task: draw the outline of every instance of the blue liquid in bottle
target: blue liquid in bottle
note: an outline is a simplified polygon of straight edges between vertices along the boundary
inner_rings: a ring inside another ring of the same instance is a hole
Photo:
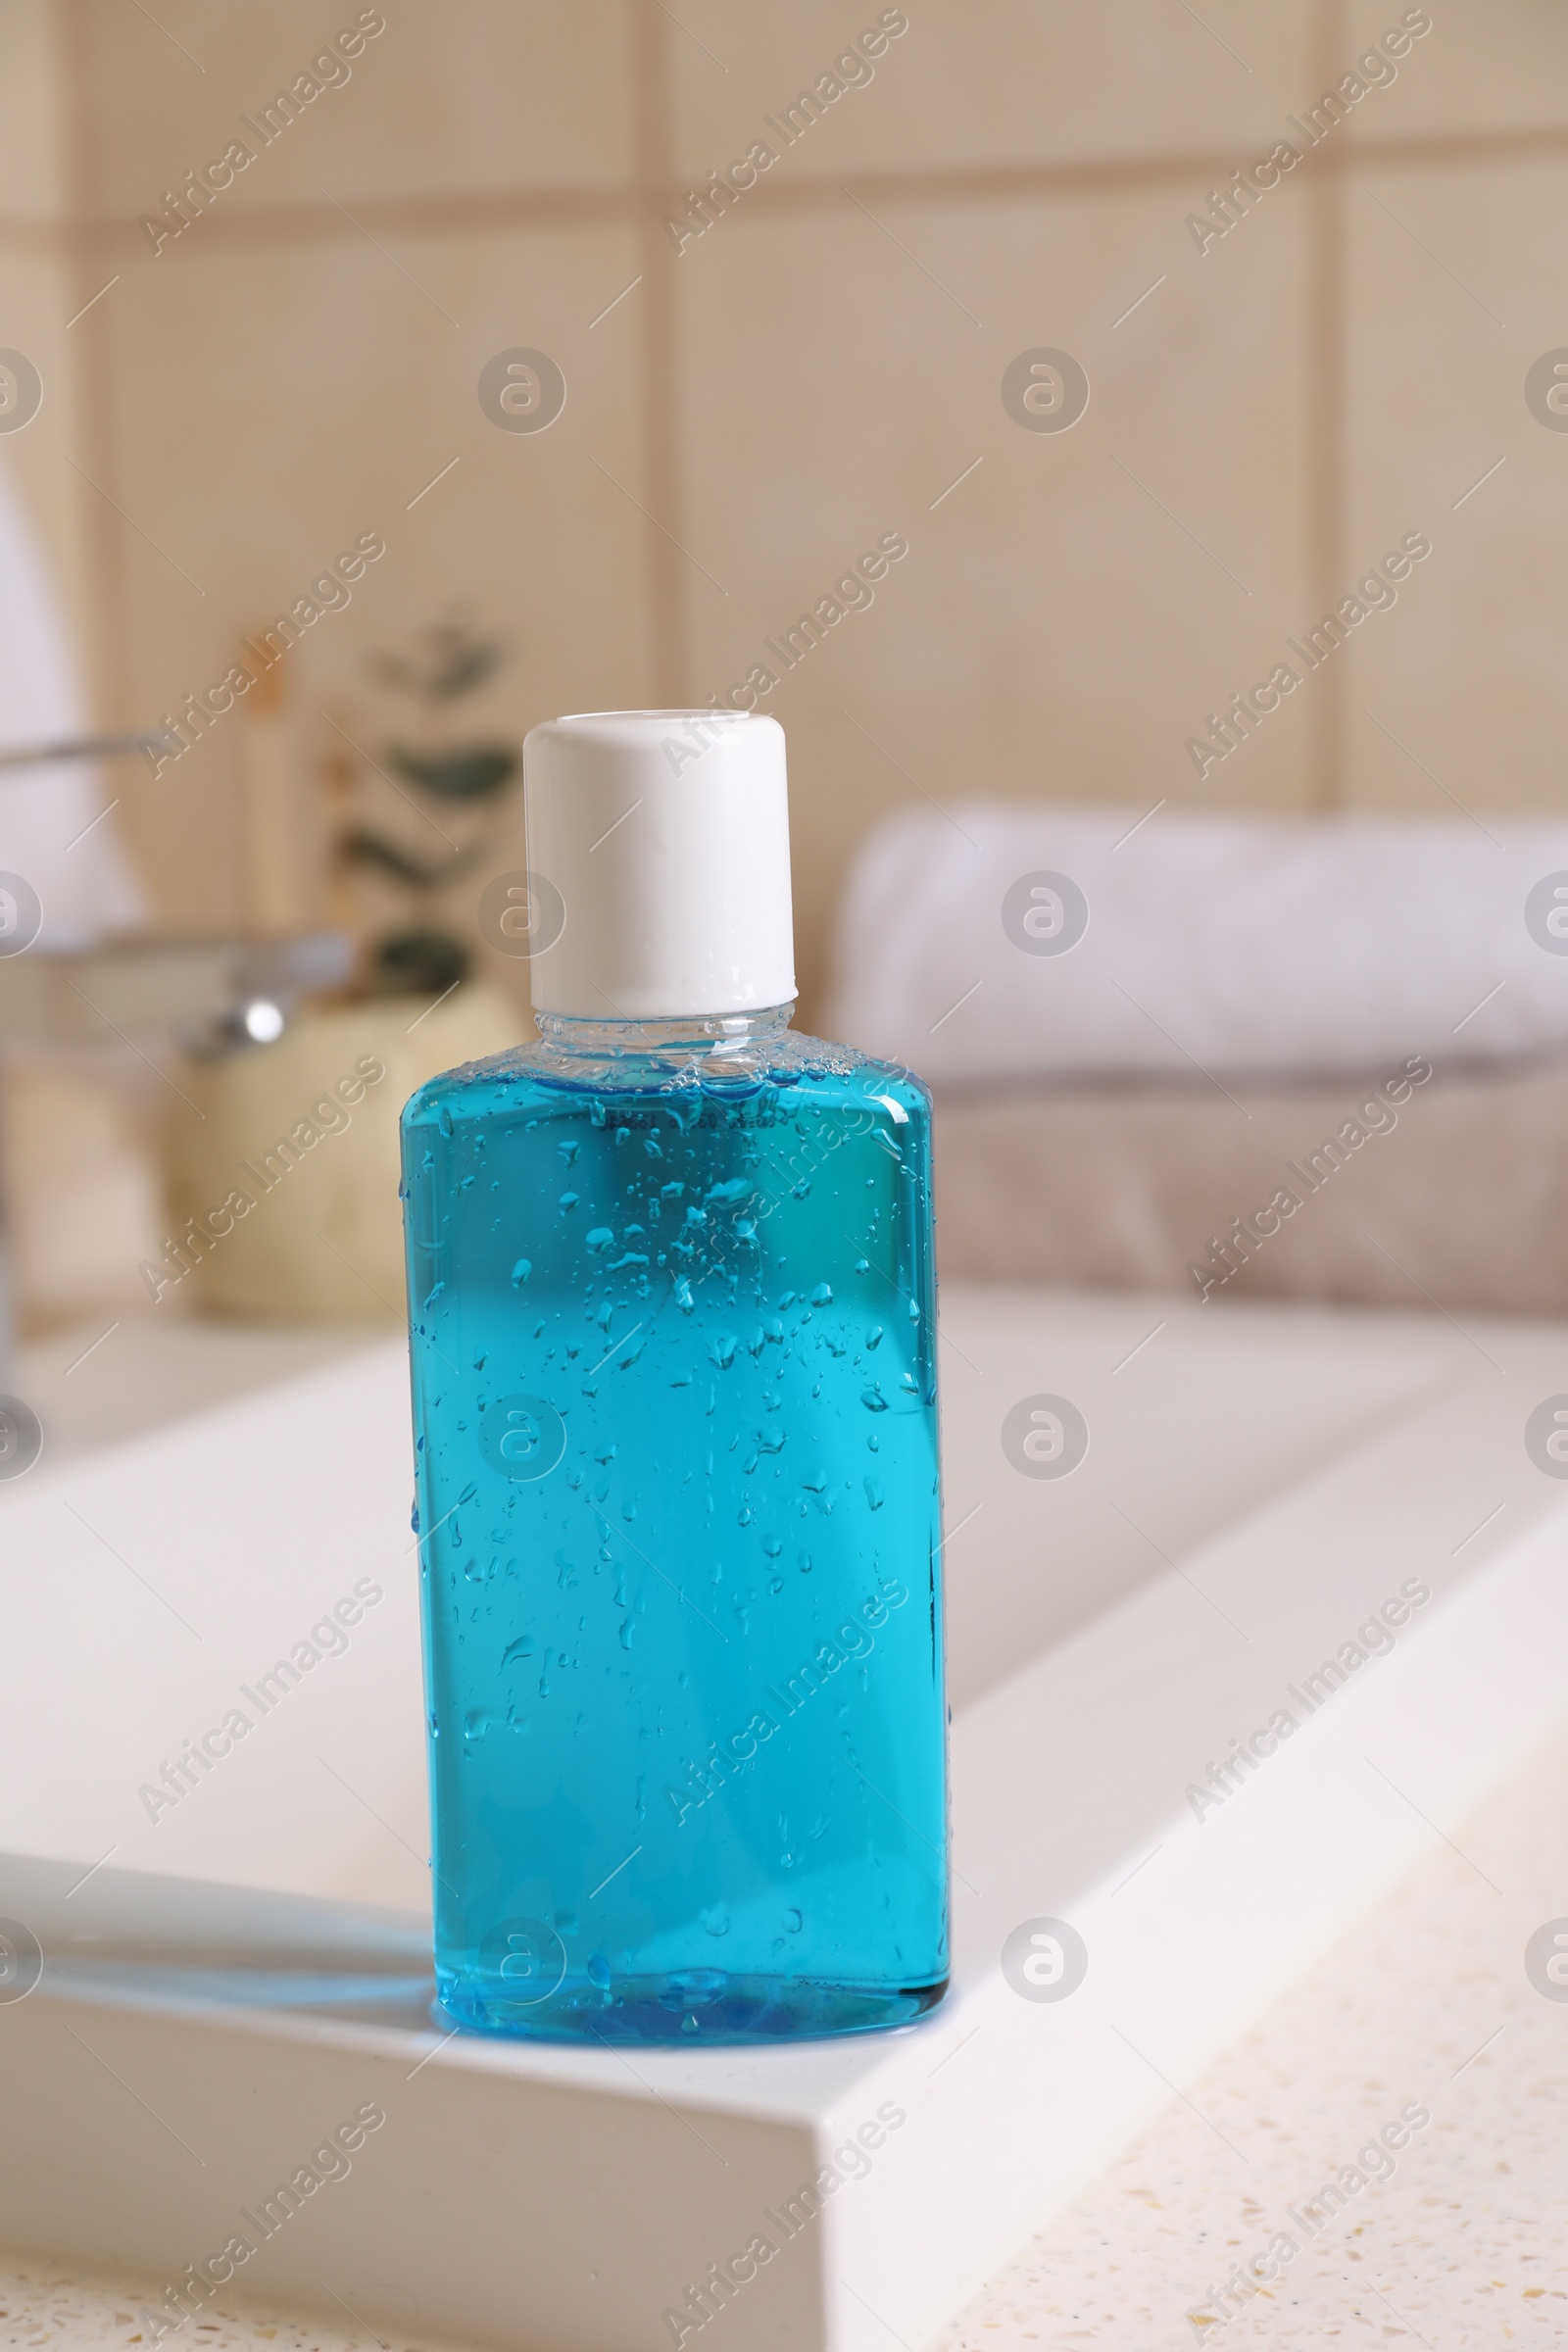
[[[787,1007],[723,1019],[598,1023],[541,1014],[542,1042],[434,1079],[404,1111],[404,1163],[432,1805],[436,1966],[440,2003],[471,2031],[628,2043],[739,2041],[861,2031],[906,2024],[940,2000],[949,1975],[943,1646],[928,1096],[907,1071],[790,1033]]]

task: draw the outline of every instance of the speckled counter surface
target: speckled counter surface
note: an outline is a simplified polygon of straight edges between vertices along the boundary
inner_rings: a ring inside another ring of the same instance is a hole
[[[1003,2352],[1010,2344],[1040,2344],[1055,2352],[1167,2352],[1199,2340],[1236,2352],[1261,2347],[1427,2345],[1429,2352],[1497,2352],[1498,2346],[1568,2344],[1568,2002],[1545,1998],[1526,1978],[1524,1946],[1543,1922],[1568,1915],[1568,1732],[1562,1733],[1469,1821],[1440,1825],[1448,1841],[1198,2082],[1071,2209],[1043,2228],[940,2337],[941,2352]],[[134,2279],[92,2281],[18,2254],[0,2262],[0,2345],[90,2351],[144,2341],[135,2314],[148,2288]],[[220,2307],[180,2332],[211,2352],[349,2352],[384,2341],[345,2309],[341,2328]],[[1408,2105],[1430,2113],[1382,2180],[1367,2180],[1309,2241],[1293,2215]],[[1299,2247],[1268,2288],[1230,2309],[1207,2299],[1242,2263],[1265,2252],[1280,2231]]]

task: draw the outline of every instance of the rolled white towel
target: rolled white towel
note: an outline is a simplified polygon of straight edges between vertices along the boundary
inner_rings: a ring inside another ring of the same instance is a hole
[[[0,769],[0,871],[19,873],[37,895],[42,906],[41,942],[47,946],[70,947],[145,919],[145,901],[107,808],[101,775],[91,764],[60,764]],[[74,657],[42,558],[4,470],[0,468],[0,748],[78,738],[87,732],[85,703]]]
[[[937,1083],[1074,1072],[1175,1073],[1359,1070],[1407,1057],[1493,1059],[1568,1048],[1568,824],[1512,819],[1259,818],[1065,806],[954,803],[951,816],[921,810],[899,815],[871,835],[852,869],[841,909],[828,1033],[906,1063]]]

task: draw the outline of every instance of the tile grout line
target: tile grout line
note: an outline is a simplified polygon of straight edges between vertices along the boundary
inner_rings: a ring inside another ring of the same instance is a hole
[[[108,726],[127,708],[128,661],[124,617],[128,606],[123,590],[124,538],[104,499],[89,497],[79,481],[74,486],[77,510],[76,537],[88,572],[84,585],[88,645],[85,678],[97,724]],[[95,238],[69,241],[62,255],[62,275],[74,288],[71,308],[77,309],[82,341],[74,360],[78,427],[74,443],[100,481],[115,475],[109,418],[109,314],[85,299],[99,278]],[[99,218],[99,185],[88,115],[90,33],[86,19],[87,0],[65,0],[56,64],[64,78],[59,115],[65,153],[65,176],[73,204],[92,220]],[[125,811],[130,849],[137,848],[134,810]]]
[[[643,424],[643,488],[652,519],[644,532],[645,622],[649,646],[653,704],[678,708],[689,696],[689,582],[678,564],[679,546],[687,540],[679,432],[679,324],[673,270],[678,258],[662,224],[673,168],[668,124],[671,119],[671,36],[668,19],[654,0],[632,0],[637,100],[635,167],[639,265],[645,281],[638,304]]]
[[[1182,188],[1234,167],[1234,150],[1194,150],[1059,162],[923,168],[806,178],[786,187],[757,186],[747,213],[752,220],[832,208],[840,201],[840,181],[882,203],[964,205],[1113,195],[1142,188]],[[434,235],[484,232],[514,226],[580,227],[662,214],[687,193],[676,181],[650,174],[628,183],[576,189],[558,187],[366,200],[364,217],[392,232]],[[1472,134],[1425,133],[1353,142],[1308,158],[1314,179],[1332,180],[1355,172],[1475,167],[1568,156],[1568,125]],[[95,214],[54,219],[0,214],[0,247],[90,255],[98,267],[104,256],[143,248],[132,217]],[[345,235],[326,208],[276,205],[206,219],[203,242],[212,245],[300,241]]]
[[[1346,268],[1344,171],[1316,172],[1309,187],[1308,245],[1304,321],[1308,345],[1307,373],[1312,414],[1308,423],[1307,516],[1308,577],[1314,605],[1313,619],[1344,594],[1346,470]],[[1345,671],[1331,664],[1310,705],[1308,803],[1319,815],[1343,809],[1347,801]],[[1328,87],[1347,35],[1345,0],[1318,0],[1314,25],[1316,82],[1326,74]]]

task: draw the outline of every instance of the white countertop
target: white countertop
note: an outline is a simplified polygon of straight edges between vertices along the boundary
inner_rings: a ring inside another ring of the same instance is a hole
[[[944,2351],[1174,2352],[1196,2340],[1184,2315],[1209,2284],[1292,2224],[1285,2217],[1407,2102],[1425,2104],[1432,2116],[1384,2184],[1368,2186],[1291,2263],[1283,2283],[1205,2335],[1228,2352],[1344,2344],[1493,2352],[1511,2344],[1559,2344],[1568,2336],[1568,2004],[1548,2003],[1526,1982],[1521,1953],[1532,1931],[1568,1908],[1568,1732],[1544,1747],[1471,1820],[1442,1825],[1455,1844],[1427,1862],[1164,2112],[1151,2132],[987,2284],[939,2339]],[[0,2346],[88,2352],[145,2341],[135,2313],[150,2281],[86,2279],[42,2259],[0,2260]],[[341,2329],[218,2304],[190,2336],[211,2352],[361,2352],[385,2340],[345,2314]],[[432,2339],[409,2336],[393,2345],[437,2352]]]
[[[1431,2111],[1388,2180],[1367,2186],[1298,2254],[1276,2285],[1200,2338],[1227,2347],[1425,2343],[1434,2352],[1568,2340],[1568,2262],[1561,2217],[1568,2212],[1568,2005],[1546,2001],[1525,1979],[1523,1946],[1542,1922],[1568,1913],[1568,1810],[1558,1799],[1568,1763],[1567,1731],[1533,1755],[1470,1820],[1445,1815],[1433,1825],[1447,1842],[1164,2108],[1156,2125],[982,2288],[935,2341],[951,2352],[1013,2343],[1107,2352],[1160,2352],[1193,2342],[1208,2289],[1284,2229],[1304,2235],[1288,2217],[1408,2102]],[[126,1332],[126,1352],[90,1333],[29,1351],[24,1380],[66,1451],[88,1450],[362,1348],[371,1333],[272,1334],[190,1327]],[[150,2279],[94,2278],[21,2253],[0,2262],[0,2346],[89,2347],[146,2342],[137,2310],[162,2294]],[[341,2352],[386,2340],[344,2308],[341,2328],[219,2304],[188,2334],[218,2352],[251,2352],[262,2344]],[[1155,1320],[1130,1301],[1127,1348]],[[439,2336],[394,2338],[435,2352]]]

